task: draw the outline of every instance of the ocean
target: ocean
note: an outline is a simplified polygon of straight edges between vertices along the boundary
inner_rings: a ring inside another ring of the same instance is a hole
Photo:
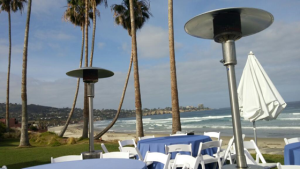
[[[181,120],[182,131],[188,131],[186,132],[194,131],[195,134],[203,134],[204,131],[220,131],[222,136],[232,136],[233,134],[231,112],[231,108],[219,108],[221,109],[216,109],[205,111],[186,112],[180,114]],[[268,121],[262,120],[255,122],[256,126],[257,138],[283,138],[300,137],[300,101],[296,102],[288,102],[287,106],[275,120]],[[162,115],[144,116],[143,121],[144,132],[147,134],[153,134],[157,133],[166,134],[170,134],[172,130],[172,118],[171,114],[166,114]],[[110,130],[110,132],[114,132],[135,133],[136,129],[136,120],[134,116],[130,118],[120,118]],[[253,126],[252,122],[245,120],[241,117],[242,133],[249,137],[253,137]],[[112,120],[104,120],[102,121],[98,121],[94,123],[95,130],[101,130],[105,128]]]

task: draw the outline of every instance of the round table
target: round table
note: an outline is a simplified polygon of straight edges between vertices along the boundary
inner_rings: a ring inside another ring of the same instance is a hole
[[[285,146],[284,149],[284,164],[287,165],[300,165],[300,142],[295,142],[297,143],[292,143]]]
[[[165,153],[165,145],[182,144],[192,144],[192,156],[196,157],[198,153],[199,145],[200,147],[200,142],[205,142],[212,141],[210,137],[209,136],[199,135],[184,135],[182,136],[173,136],[163,137],[151,138],[138,141],[138,142],[137,146],[140,151],[142,156],[145,157],[145,155],[147,151],[152,152],[158,152]],[[215,148],[211,148],[213,149],[207,149],[200,153],[202,154],[207,154],[212,155],[218,150]],[[153,165],[148,167],[148,168],[155,169],[159,169],[163,168],[163,165],[159,163],[153,163]],[[171,154],[171,159],[175,159],[176,153],[175,152]],[[180,152],[180,154],[188,154],[188,152]]]
[[[147,167],[145,163],[141,161],[137,160],[127,159],[119,159],[113,158],[115,159],[90,159],[74,161],[63,162],[48,164],[30,167],[26,168],[27,169],[86,169],[84,168],[91,169],[121,169],[119,168],[126,169],[147,169]]]

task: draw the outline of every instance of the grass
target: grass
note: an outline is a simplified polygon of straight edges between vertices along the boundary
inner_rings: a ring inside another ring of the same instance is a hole
[[[10,169],[16,169],[28,167],[38,165],[50,163],[50,157],[57,157],[65,155],[70,155],[79,154],[83,152],[88,151],[89,149],[88,139],[77,140],[77,143],[69,145],[67,143],[67,139],[63,139],[59,138],[52,133],[47,132],[39,135],[32,136],[30,142],[32,146],[28,148],[18,148],[19,143],[19,139],[10,139],[0,140],[0,166],[5,165]],[[271,163],[275,163],[279,162],[282,164],[284,163],[284,159],[283,155],[273,155],[265,154],[263,155],[267,162]],[[105,142],[105,146],[107,147],[108,151],[119,151],[117,142]],[[95,141],[95,150],[102,150],[99,141]],[[54,139],[56,140],[54,144],[52,144]]]

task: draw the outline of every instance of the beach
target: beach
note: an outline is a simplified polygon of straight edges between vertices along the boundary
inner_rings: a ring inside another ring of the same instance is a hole
[[[284,151],[284,148],[285,144],[283,138],[257,138],[258,146],[262,154],[278,154],[283,155]],[[113,132],[112,132],[108,132],[101,138],[103,141],[114,142],[120,140],[136,139],[136,134],[134,133]],[[65,132],[64,137],[72,137],[77,138],[81,137],[82,133],[82,124],[70,124],[68,127],[67,131]],[[221,139],[223,140],[222,144],[222,148],[226,150],[228,142],[231,137],[229,136],[222,136],[222,132],[221,134]],[[56,127],[50,127],[49,126],[48,131],[53,132],[58,134],[61,130],[63,126],[58,126]],[[145,135],[155,135],[155,137],[158,137],[169,136],[169,134],[164,134],[160,133],[158,134],[145,132]],[[245,140],[246,141],[253,139],[252,137],[247,137],[246,135]],[[95,131],[95,135],[96,133],[100,131]],[[195,133],[197,135],[201,133]]]

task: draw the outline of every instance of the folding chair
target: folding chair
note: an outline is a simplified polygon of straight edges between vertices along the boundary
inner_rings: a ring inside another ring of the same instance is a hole
[[[201,141],[198,152],[198,156],[200,157],[200,162],[202,169],[205,169],[205,164],[214,163],[215,163],[215,167],[213,168],[216,168],[216,163],[218,163],[219,169],[223,168],[222,167],[222,165],[219,153],[220,151],[222,139],[219,141],[213,141],[202,143]],[[217,148],[217,152],[215,156],[216,157],[212,156],[205,154],[207,155],[202,155],[201,152],[203,150],[209,149],[210,148]]]
[[[212,138],[217,138],[215,139],[220,140],[220,132],[204,132],[204,134],[202,135],[208,136]]]
[[[172,153],[173,152],[189,152],[191,156],[192,154],[192,144],[174,144],[172,145],[165,145],[165,153],[168,154]],[[172,158],[169,163],[169,164],[171,167],[174,161]],[[182,164],[181,168],[183,166]]]
[[[300,137],[295,137],[297,138],[289,138],[291,139],[284,138],[285,143],[286,145],[289,144],[297,142],[300,142]]]
[[[153,135],[151,136],[138,137],[139,141],[142,140],[151,138],[155,138],[155,136]]]
[[[109,152],[106,147],[102,142],[101,145],[101,146],[103,150],[105,153],[109,153]]]
[[[175,168],[180,167],[188,169],[197,169],[199,165],[200,161],[200,157],[199,156],[195,157],[194,157],[190,155],[182,155],[179,153],[177,153],[172,166],[171,169],[177,169]]]
[[[167,155],[162,153],[156,152],[151,152],[147,151],[145,156],[144,161],[145,163],[154,162],[158,162],[164,164],[164,165],[163,169],[168,169],[170,158],[170,156],[172,155],[168,154]]]
[[[55,163],[60,162],[70,161],[83,160],[83,156],[82,154],[80,155],[71,155],[63,156],[55,158],[51,157],[51,163]]]

